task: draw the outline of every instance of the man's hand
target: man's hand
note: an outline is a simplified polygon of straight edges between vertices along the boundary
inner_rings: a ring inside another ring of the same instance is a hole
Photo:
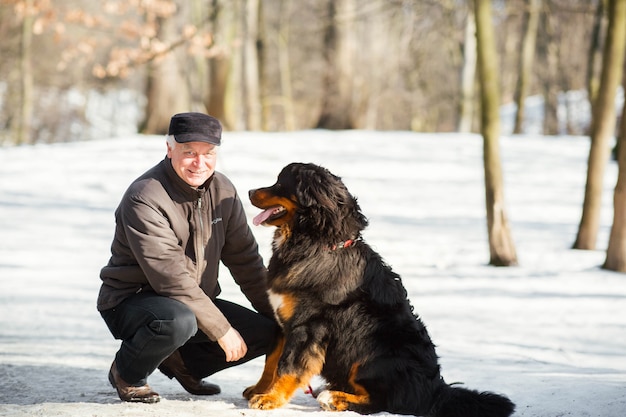
[[[247,346],[245,342],[241,336],[238,331],[231,327],[222,337],[217,340],[218,343],[225,353],[227,362],[236,361],[244,357],[247,352]]]

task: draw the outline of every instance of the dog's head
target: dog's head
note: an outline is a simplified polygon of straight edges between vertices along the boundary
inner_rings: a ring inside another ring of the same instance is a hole
[[[270,226],[287,227],[293,231],[298,231],[325,236],[331,239],[354,238],[367,226],[367,220],[360,210],[356,198],[351,195],[339,177],[334,175],[326,169],[315,164],[291,163],[282,169],[275,184],[268,187],[250,190],[249,195],[252,204],[264,211],[253,219],[255,225],[261,224]]]

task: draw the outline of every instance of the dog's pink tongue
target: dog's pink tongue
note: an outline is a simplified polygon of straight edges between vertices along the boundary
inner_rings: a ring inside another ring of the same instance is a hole
[[[256,226],[260,225],[270,217],[274,209],[270,208],[265,210],[253,218],[253,224]]]

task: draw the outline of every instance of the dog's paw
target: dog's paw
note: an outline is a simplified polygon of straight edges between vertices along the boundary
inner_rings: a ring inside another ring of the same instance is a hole
[[[348,409],[348,403],[342,396],[338,396],[334,395],[335,391],[324,390],[319,393],[316,398],[320,405],[323,410],[328,411],[344,411]]]
[[[258,394],[252,396],[249,401],[249,407],[253,409],[261,409],[266,410],[278,408],[284,405],[286,401],[282,398],[275,395],[267,394]]]
[[[258,394],[257,390],[256,389],[257,385],[253,385],[248,387],[243,391],[243,394],[242,394],[245,399],[250,400],[254,395]]]

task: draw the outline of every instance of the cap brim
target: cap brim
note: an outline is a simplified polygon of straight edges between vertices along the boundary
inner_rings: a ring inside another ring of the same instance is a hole
[[[220,147],[221,142],[221,138],[216,138],[196,133],[183,133],[179,134],[173,135],[176,142],[180,143],[197,142],[202,142],[212,144]]]

